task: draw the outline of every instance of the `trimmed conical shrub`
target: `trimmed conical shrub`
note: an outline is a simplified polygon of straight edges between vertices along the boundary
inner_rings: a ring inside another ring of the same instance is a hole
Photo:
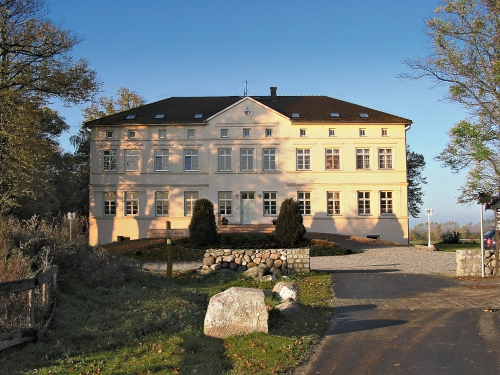
[[[277,220],[275,233],[278,241],[283,245],[288,246],[293,246],[300,242],[303,238],[306,232],[303,222],[302,214],[301,214],[298,202],[291,198],[287,198],[282,202],[279,215]]]
[[[217,239],[217,231],[214,211],[214,207],[211,201],[205,198],[196,200],[191,221],[189,226],[190,238],[193,243],[200,246],[210,245],[215,243]]]

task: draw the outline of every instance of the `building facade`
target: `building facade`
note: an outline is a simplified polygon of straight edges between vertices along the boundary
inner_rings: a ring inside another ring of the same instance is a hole
[[[90,243],[94,245],[116,241],[119,237],[144,238],[149,229],[165,229],[168,220],[172,229],[188,227],[195,201],[199,198],[206,198],[213,202],[218,220],[224,217],[232,224],[252,225],[269,224],[278,216],[281,201],[292,196],[299,202],[307,231],[353,235],[408,244],[408,224],[406,162],[406,133],[412,124],[410,120],[325,96],[277,96],[273,86],[269,96],[187,97],[173,97],[86,123],[91,130],[90,175]]]

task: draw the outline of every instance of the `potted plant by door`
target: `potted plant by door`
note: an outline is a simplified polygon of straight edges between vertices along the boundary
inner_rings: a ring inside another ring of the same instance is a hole
[[[275,225],[276,225],[277,221],[277,219],[272,219],[272,224]]]
[[[226,225],[230,222],[229,221],[226,217],[222,217],[221,221],[222,225]]]

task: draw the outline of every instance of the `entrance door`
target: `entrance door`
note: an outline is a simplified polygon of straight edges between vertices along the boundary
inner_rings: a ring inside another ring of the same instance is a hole
[[[255,192],[241,192],[241,208],[242,206],[241,215],[241,224],[255,224]]]

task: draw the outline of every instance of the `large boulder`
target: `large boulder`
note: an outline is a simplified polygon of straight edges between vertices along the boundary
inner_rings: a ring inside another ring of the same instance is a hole
[[[274,287],[273,289],[273,293],[275,293],[279,294],[280,298],[284,300],[291,298],[291,299],[296,300],[298,295],[299,289],[294,283],[288,282],[278,282]]]
[[[243,334],[254,332],[268,332],[268,313],[265,301],[265,295],[263,290],[248,288],[234,287],[217,294],[210,299],[204,323],[204,331],[205,335],[217,338],[225,338],[232,335]]]

